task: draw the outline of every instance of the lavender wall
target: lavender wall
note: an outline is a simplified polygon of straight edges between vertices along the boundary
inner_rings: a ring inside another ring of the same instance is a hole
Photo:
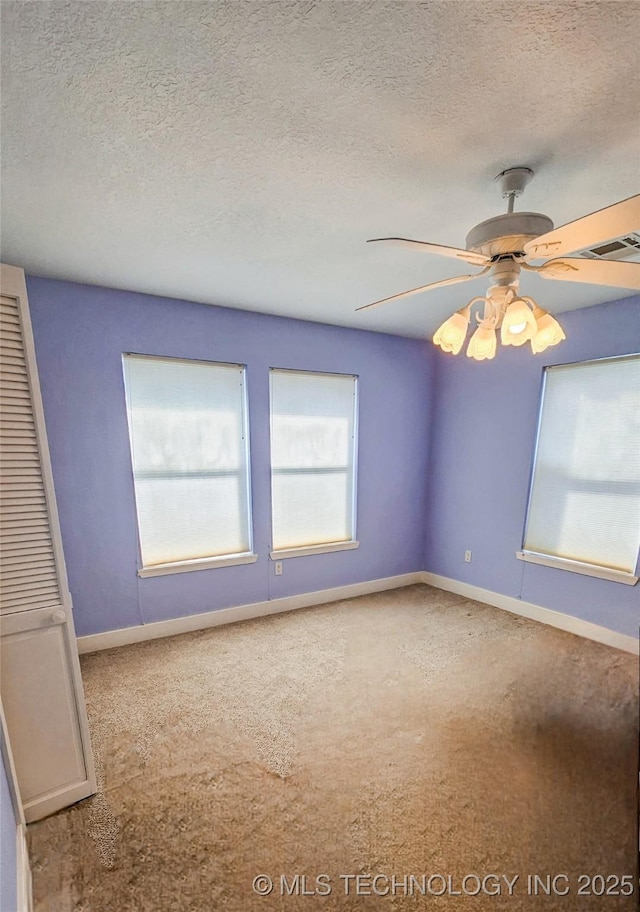
[[[0,909],[9,912],[17,908],[17,888],[16,821],[3,757],[0,757]]]
[[[500,349],[494,361],[477,363],[465,357],[454,358],[439,351],[435,352],[433,429],[430,437],[429,484],[425,567],[429,571],[588,620],[626,634],[637,636],[640,617],[640,584],[633,587],[519,561],[514,554],[521,546],[543,368],[548,365],[630,353],[640,348],[640,295],[620,301],[565,313],[561,318],[568,340],[537,357],[516,347]],[[473,563],[464,564],[464,549],[473,550]]]
[[[640,586],[632,587],[517,561],[515,554],[521,543],[543,366],[637,351],[640,341],[640,296],[562,315],[568,338],[561,346],[535,358],[518,349],[501,349],[493,362],[478,363],[445,355],[424,342],[118,291],[30,277],[28,288],[54,474],[77,631],[81,635],[424,569],[582,618],[637,637],[640,612]],[[121,364],[122,351],[247,363],[256,564],[138,580],[135,510]],[[268,369],[272,366],[355,373],[360,377],[360,414],[358,550],[287,560],[282,577],[275,577],[268,556],[270,521],[268,410]],[[474,551],[471,565],[462,560],[467,547]]]
[[[414,571],[423,569],[427,479],[424,467],[429,427],[431,346],[419,341],[28,276],[28,290],[51,455],[77,634],[83,635]],[[260,559],[254,564],[144,579],[137,578],[136,520],[121,362],[123,351],[247,364],[255,547]],[[359,374],[358,534],[360,549],[286,560],[282,577],[275,577],[269,559],[270,505],[268,388],[269,366]]]

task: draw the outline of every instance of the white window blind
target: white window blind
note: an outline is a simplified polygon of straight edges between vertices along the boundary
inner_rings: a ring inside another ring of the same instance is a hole
[[[548,368],[546,374],[525,537],[524,550],[629,573],[635,570],[640,542],[640,355]]]
[[[273,550],[306,547],[336,542],[348,542],[354,539],[355,519],[356,377],[348,375],[317,374],[308,372],[272,370],[270,375]]]
[[[130,355],[124,355],[124,366],[140,543],[144,567],[249,552],[251,545],[244,370],[243,366]]]

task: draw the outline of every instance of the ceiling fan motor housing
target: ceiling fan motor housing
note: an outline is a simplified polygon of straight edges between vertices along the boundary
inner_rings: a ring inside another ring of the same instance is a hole
[[[513,284],[519,276],[520,268],[517,262],[518,255],[523,256],[525,243],[552,230],[554,226],[550,218],[540,213],[522,212],[515,212],[501,215],[485,220],[471,229],[466,238],[466,249],[481,253],[493,259],[495,263],[491,276],[497,284]]]

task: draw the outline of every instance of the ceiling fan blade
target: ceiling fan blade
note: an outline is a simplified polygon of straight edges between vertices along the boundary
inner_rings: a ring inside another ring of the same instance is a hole
[[[574,258],[552,259],[535,271],[544,278],[609,286],[640,290],[640,263]]]
[[[529,241],[524,246],[524,251],[530,259],[561,256],[575,251],[594,246],[630,233],[640,231],[640,195],[636,195],[573,221]]]
[[[485,255],[463,249],[403,238],[391,237],[387,238],[381,238],[369,239],[366,243],[388,242],[415,248],[420,248],[425,252],[431,253],[464,260],[465,262],[475,265],[483,266],[488,263],[490,258]]]
[[[490,265],[484,269],[477,273],[470,275],[464,275],[450,278],[415,288],[356,308],[356,312],[366,309],[385,303],[396,300],[425,291],[474,279],[483,275],[489,270]]]

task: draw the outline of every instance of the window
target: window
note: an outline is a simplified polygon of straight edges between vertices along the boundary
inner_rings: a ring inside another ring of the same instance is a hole
[[[244,367],[236,365],[131,355],[123,358],[140,545],[143,567],[140,576],[253,561],[251,535]]]
[[[546,368],[537,443],[523,550],[518,556],[523,559],[634,584],[640,541],[640,355]]]
[[[355,376],[280,370],[271,370],[270,377],[271,418],[271,472],[272,490],[273,554],[282,557],[357,547],[355,536],[355,474],[357,382]]]

